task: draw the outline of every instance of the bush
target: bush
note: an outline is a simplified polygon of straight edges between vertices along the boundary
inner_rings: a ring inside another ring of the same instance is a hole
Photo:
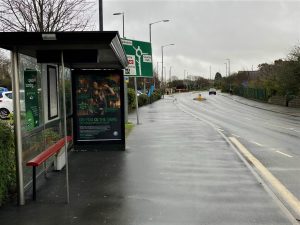
[[[153,93],[151,97],[149,97],[145,94],[142,94],[138,96],[138,102],[139,106],[143,106],[158,100],[161,99],[161,93],[158,91],[157,91]],[[135,93],[134,89],[130,88],[128,88],[128,105],[129,111],[133,109],[135,109]]]
[[[131,109],[135,108],[135,93],[134,89],[130,88],[128,88],[128,108]]]
[[[149,100],[148,101],[149,97],[147,95],[143,94],[142,94],[138,96],[138,102],[139,106],[142,106],[147,105]]]
[[[0,205],[1,205],[8,199],[9,195],[13,193],[15,189],[16,185],[16,172],[15,155],[14,140],[14,136],[10,125],[5,121],[0,121]]]

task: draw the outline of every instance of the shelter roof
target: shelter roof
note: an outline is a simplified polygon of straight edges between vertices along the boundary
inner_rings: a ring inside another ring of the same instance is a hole
[[[33,32],[0,32],[0,47],[11,51],[15,50],[22,54],[37,58],[38,63],[61,63],[61,52],[63,52],[65,65],[72,68],[101,69],[124,69],[128,64],[126,55],[119,35],[117,31],[84,31],[80,32],[53,32],[49,33]]]

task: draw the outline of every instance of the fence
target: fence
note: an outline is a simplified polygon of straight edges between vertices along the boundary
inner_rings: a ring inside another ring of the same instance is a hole
[[[266,89],[255,88],[243,87],[234,87],[233,90],[233,94],[238,95],[242,97],[263,101],[267,102],[268,101],[268,97]]]

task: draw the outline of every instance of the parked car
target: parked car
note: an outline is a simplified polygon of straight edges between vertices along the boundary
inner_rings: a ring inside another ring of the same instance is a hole
[[[137,90],[137,96],[139,96],[145,93],[141,92],[143,91]]]
[[[7,92],[2,92],[2,97],[0,99],[0,119],[4,119],[8,118],[9,114],[13,112],[13,107],[12,92],[10,91],[5,91]]]
[[[8,89],[4,87],[0,87],[0,98],[2,98],[2,94],[3,92],[7,92],[8,90]]]
[[[209,95],[213,95],[211,94],[216,95],[216,89],[214,88],[210,88],[209,91]]]

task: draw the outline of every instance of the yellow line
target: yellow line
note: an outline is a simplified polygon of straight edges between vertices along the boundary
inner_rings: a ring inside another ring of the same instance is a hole
[[[239,150],[255,167],[263,178],[268,181],[277,192],[280,196],[291,208],[296,214],[298,220],[300,217],[300,202],[278,179],[274,177],[272,173],[257,159],[234,137],[229,137],[230,140]]]

